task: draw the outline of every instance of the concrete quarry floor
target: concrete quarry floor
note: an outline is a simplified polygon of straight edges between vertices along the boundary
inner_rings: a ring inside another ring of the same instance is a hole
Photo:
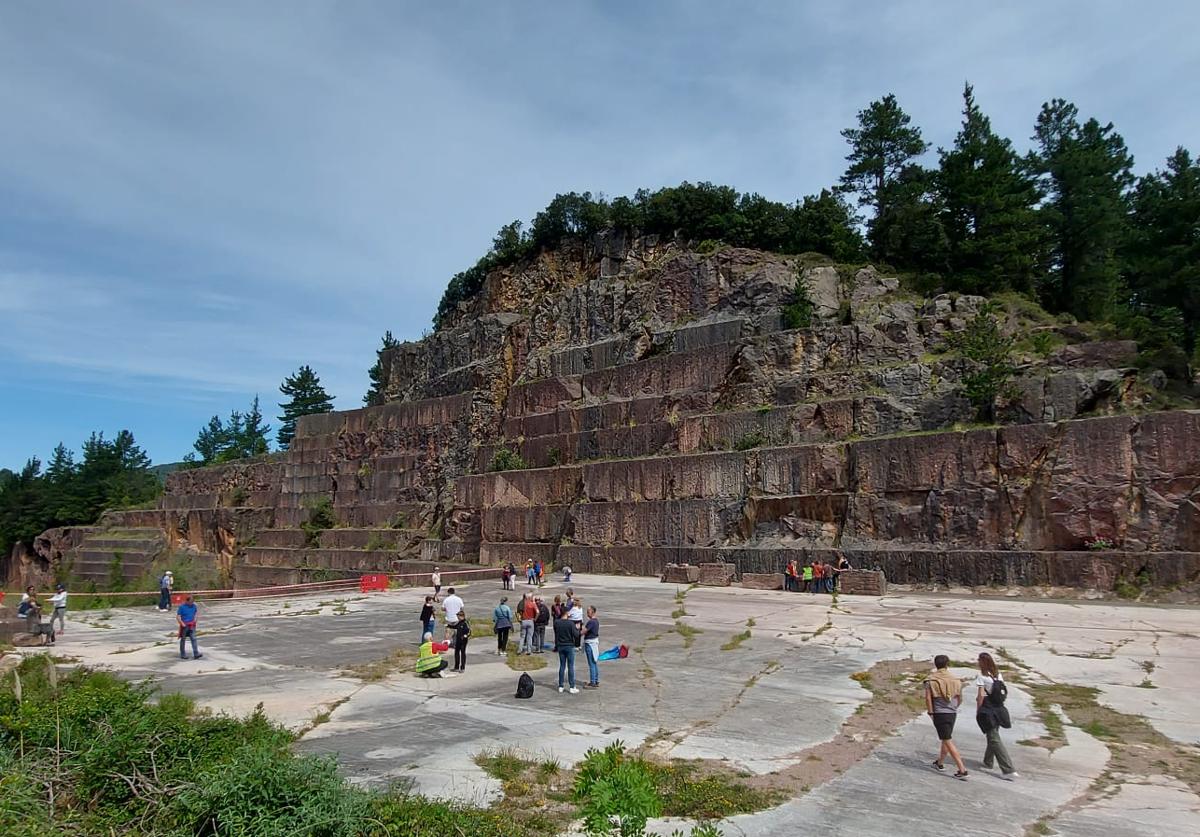
[[[180,661],[172,637],[173,616],[145,608],[73,613],[56,653],[160,682],[164,689],[182,691],[212,709],[246,714],[261,702],[268,716],[304,732],[297,747],[304,752],[333,753],[352,780],[369,784],[406,783],[421,793],[487,804],[502,791],[472,760],[484,748],[508,747],[573,763],[588,749],[618,739],[668,757],[718,759],[755,777],[802,764],[873,696],[850,676],[885,660],[930,659],[939,652],[963,662],[988,649],[1014,666],[1009,704],[1014,726],[1003,734],[1021,777],[1009,783],[981,766],[984,740],[968,707],[960,715],[955,736],[972,775],[965,784],[931,768],[938,741],[926,716],[901,713],[875,746],[841,772],[793,789],[790,799],[775,808],[722,821],[725,835],[1033,835],[1200,835],[1200,608],[906,593],[875,599],[732,589],[682,588],[642,578],[576,576],[572,587],[601,613],[603,649],[622,642],[633,648],[628,659],[601,664],[602,689],[558,695],[556,656],[548,652],[532,701],[513,699],[518,674],[507,667],[490,636],[471,640],[467,674],[433,681],[416,679],[407,667],[368,683],[345,670],[417,645],[417,615],[424,590],[201,604],[202,661]],[[1102,724],[1076,723],[1060,711],[1066,743],[1054,749],[1019,743],[1047,735],[1031,699],[1037,683],[1096,687],[1095,704],[1117,711]],[[489,581],[466,584],[461,591],[478,629],[499,599],[500,583]],[[1155,743],[1114,756],[1123,734],[1111,720],[1128,716],[1148,722]],[[702,630],[689,640],[675,629],[679,593],[684,599],[681,622]],[[720,649],[749,624],[751,637],[734,650]],[[668,834],[679,822],[653,822],[653,832]],[[542,591],[551,597],[566,587],[557,579]],[[586,663],[579,657],[579,681],[586,679]],[[1120,772],[1129,762],[1142,766],[1134,773]]]

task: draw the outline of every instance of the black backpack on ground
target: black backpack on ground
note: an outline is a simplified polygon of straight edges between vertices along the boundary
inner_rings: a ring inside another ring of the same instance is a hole
[[[528,673],[522,673],[519,679],[515,697],[518,699],[528,699],[533,696],[534,688],[534,681]]]

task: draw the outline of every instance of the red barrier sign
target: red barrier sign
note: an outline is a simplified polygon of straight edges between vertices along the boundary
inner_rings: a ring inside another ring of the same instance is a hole
[[[389,578],[387,574],[369,574],[360,576],[360,592],[365,593],[376,591],[384,591],[388,589],[389,585]]]

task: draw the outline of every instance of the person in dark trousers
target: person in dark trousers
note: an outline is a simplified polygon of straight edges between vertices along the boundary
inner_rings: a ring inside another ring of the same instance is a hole
[[[508,597],[502,597],[499,604],[494,610],[493,614],[494,630],[497,641],[497,655],[505,655],[509,637],[513,624],[514,611],[507,605]]]
[[[600,626],[595,606],[588,606],[586,613],[587,619],[584,626],[583,643],[589,670],[589,682],[585,684],[585,688],[599,688],[599,670],[598,666],[599,654],[599,638]]]
[[[537,608],[537,615],[534,621],[534,629],[533,652],[539,654],[544,653],[545,637],[546,630],[552,619],[551,612],[542,597],[538,596],[535,600]]]
[[[177,610],[177,616],[180,658],[186,660],[185,641],[190,639],[194,659],[201,659],[202,655],[198,650],[196,637],[197,607],[192,596],[188,595],[184,603],[180,604]]]
[[[561,694],[564,690],[564,674],[571,694],[578,694],[580,689],[576,688],[575,675],[575,652],[581,638],[578,624],[564,617],[554,621],[554,628],[555,648],[559,656],[558,690]]]
[[[157,610],[170,612],[171,608],[171,594],[174,583],[172,571],[168,570],[160,577],[159,583],[160,587],[160,596]]]
[[[968,772],[956,746],[952,739],[958,708],[961,703],[961,681],[949,671],[949,658],[945,655],[937,655],[934,660],[936,671],[924,681],[924,696],[927,712],[932,720],[940,742],[940,750],[937,758],[933,763],[933,767],[939,771],[944,770],[944,759],[948,754],[953,760],[957,769],[954,778],[966,781]]]
[[[455,642],[454,647],[454,666],[452,670],[456,672],[465,672],[467,646],[470,635],[470,627],[464,611],[460,611],[454,629]]]
[[[418,635],[422,636],[426,633],[433,634],[435,627],[435,610],[433,602],[433,596],[425,596],[424,603],[420,615],[421,629]]]
[[[987,743],[982,765],[990,771],[997,762],[1004,779],[1011,781],[1019,776],[1000,735],[1000,728],[1011,725],[1007,709],[1004,705],[1007,690],[993,657],[986,651],[978,656],[979,675],[973,683],[978,687],[976,704],[977,722],[985,736]]]

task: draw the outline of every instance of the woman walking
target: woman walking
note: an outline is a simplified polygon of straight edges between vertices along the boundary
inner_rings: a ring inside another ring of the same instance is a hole
[[[585,684],[585,688],[599,688],[599,671],[598,667],[599,651],[599,633],[600,627],[595,606],[587,606],[587,620],[584,627],[583,640],[589,671],[589,682]]]
[[[945,655],[937,655],[934,660],[936,671],[924,681],[925,702],[928,714],[931,718],[940,741],[940,750],[937,758],[933,763],[933,767],[940,771],[944,769],[944,760],[947,754],[951,757],[957,768],[954,778],[966,781],[968,773],[952,738],[958,708],[961,703],[961,681],[949,672],[949,658]]]
[[[464,610],[460,610],[454,628],[455,643],[454,648],[454,666],[452,670],[456,672],[465,672],[467,646],[470,635],[470,627]]]
[[[507,604],[507,597],[502,597],[499,604],[495,609],[493,614],[494,630],[497,640],[497,655],[504,655],[506,652],[509,635],[513,625],[513,612]]]
[[[1008,711],[1004,704],[1007,696],[1007,688],[991,655],[983,651],[978,658],[979,674],[974,683],[978,688],[976,705],[977,711],[976,720],[986,739],[987,744],[983,760],[984,768],[991,769],[998,762],[1004,779],[1012,781],[1019,776],[1000,736],[1000,729],[1012,727]]]

